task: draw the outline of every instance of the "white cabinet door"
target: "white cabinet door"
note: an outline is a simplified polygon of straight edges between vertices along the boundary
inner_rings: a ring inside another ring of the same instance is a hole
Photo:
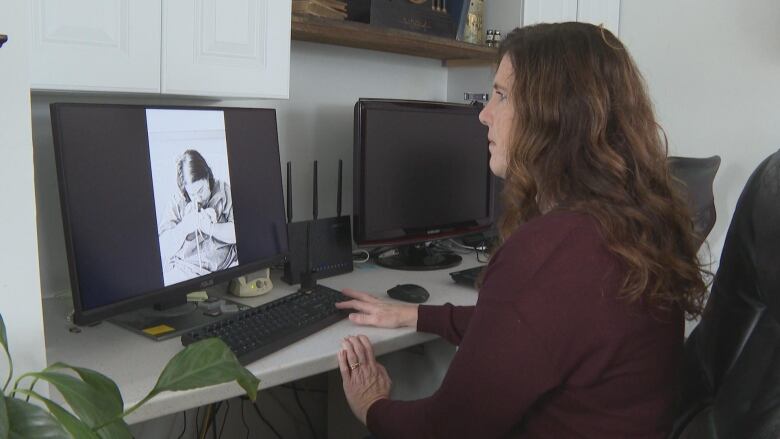
[[[602,25],[611,31],[614,35],[619,36],[620,6],[620,0],[579,0],[578,4],[577,21],[591,23],[597,25]]]
[[[527,25],[544,22],[548,23],[555,22],[577,21],[578,0],[525,0],[523,8],[523,25]]]
[[[161,0],[32,0],[31,25],[32,34],[30,62],[30,81],[32,89],[138,92],[160,92]]]
[[[169,94],[232,97],[289,98],[291,0],[163,0],[162,93]]]
[[[13,360],[14,374],[17,378],[27,372],[40,370],[46,366],[38,255],[31,119],[28,67],[29,59],[29,0],[3,0],[0,4],[0,34],[8,34],[8,41],[0,50],[0,162],[0,175],[4,180],[3,203],[6,208],[2,221],[3,237],[3,250],[0,255],[0,309],[6,329],[6,335]],[[0,361],[0,375],[5,379],[9,372],[4,352]],[[47,393],[48,386],[38,386],[35,390]]]

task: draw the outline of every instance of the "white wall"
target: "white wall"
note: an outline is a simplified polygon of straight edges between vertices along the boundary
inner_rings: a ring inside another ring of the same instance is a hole
[[[659,0],[651,1],[623,0],[621,8],[621,36],[646,78],[659,120],[668,135],[671,154],[701,157],[717,154],[723,158],[714,189],[718,220],[709,238],[713,258],[719,258],[726,232],[740,193],[750,174],[763,159],[780,147],[780,3],[776,0],[754,0],[743,2],[728,0]]]
[[[447,100],[453,102],[463,102],[463,92],[482,93],[490,93],[496,66],[490,65],[477,65],[475,66],[457,66],[448,68],[447,89]],[[501,31],[503,38],[513,29],[521,25],[523,18],[523,0],[490,0],[485,3],[485,29],[492,29]]]
[[[3,203],[5,208],[0,220],[0,227],[3,231],[3,247],[0,253],[0,311],[5,322],[11,355],[13,359],[15,376],[25,372],[45,367],[44,335],[41,308],[36,229],[35,224],[36,215],[33,180],[33,151],[30,133],[30,108],[28,66],[28,2],[24,0],[3,1],[0,10],[0,32],[9,35],[9,40],[0,51],[0,151],[2,155],[0,162],[0,175],[4,181],[2,193]],[[5,356],[3,352],[0,356],[0,376],[4,383],[8,373]],[[46,386],[37,386],[36,390],[46,393]]]
[[[338,158],[344,161],[343,214],[352,213],[352,173],[353,107],[358,98],[365,97],[434,100],[446,100],[447,69],[438,60],[294,41],[291,56],[290,100],[286,101],[269,101],[245,100],[217,101],[162,98],[154,96],[90,96],[70,94],[34,94],[32,104],[36,178],[36,195],[39,214],[38,229],[42,288],[45,296],[68,294],[69,283],[53,153],[48,104],[52,102],[93,102],[244,106],[276,108],[282,165],[289,160],[293,162],[294,212],[296,220],[310,218],[312,210],[311,165],[313,159],[319,160],[320,217],[335,215]]]

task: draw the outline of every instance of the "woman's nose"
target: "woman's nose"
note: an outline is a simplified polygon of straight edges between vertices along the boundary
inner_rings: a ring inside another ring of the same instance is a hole
[[[479,114],[479,120],[483,125],[488,126],[489,124],[489,115],[490,117],[489,108],[489,102],[488,105],[485,105]]]

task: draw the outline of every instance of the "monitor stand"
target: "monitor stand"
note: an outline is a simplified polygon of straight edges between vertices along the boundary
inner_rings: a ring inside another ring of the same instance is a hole
[[[185,298],[174,303],[158,304],[154,306],[128,312],[111,318],[107,320],[117,325],[157,341],[161,341],[178,336],[190,331],[217,321],[241,310],[247,309],[250,307],[224,298],[211,296],[207,301],[197,302],[186,302]]]
[[[459,265],[462,259],[461,256],[439,250],[433,251],[428,247],[422,244],[414,244],[396,247],[398,254],[382,257],[377,257],[376,264],[386,268],[401,270],[416,271],[422,271],[435,270],[449,268]]]

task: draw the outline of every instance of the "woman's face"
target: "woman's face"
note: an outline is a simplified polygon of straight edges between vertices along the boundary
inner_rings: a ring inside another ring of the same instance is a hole
[[[204,205],[211,197],[211,191],[209,185],[208,179],[204,179],[206,178],[191,182],[186,182],[184,186],[187,193],[191,201],[195,202],[199,204]]]
[[[498,177],[505,178],[508,164],[508,152],[511,133],[514,125],[515,111],[512,98],[510,94],[514,77],[513,67],[509,56],[505,55],[501,61],[495,76],[492,92],[490,99],[479,115],[480,122],[488,127],[489,150],[491,155],[490,162],[490,169]]]

